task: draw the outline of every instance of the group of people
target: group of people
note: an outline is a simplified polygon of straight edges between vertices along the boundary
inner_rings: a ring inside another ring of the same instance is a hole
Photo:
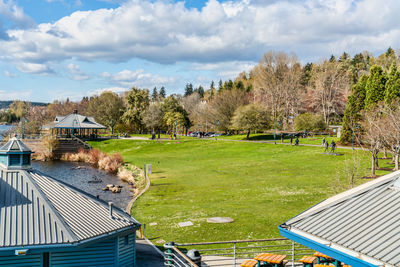
[[[336,145],[335,141],[333,139],[330,145],[326,139],[325,141],[325,136],[322,140],[322,146],[326,147],[325,148],[324,152],[329,152],[330,149],[331,153],[335,153]]]

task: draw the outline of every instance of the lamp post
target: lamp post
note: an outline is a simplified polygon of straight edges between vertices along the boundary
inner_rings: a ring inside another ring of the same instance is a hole
[[[175,124],[175,141],[177,138],[177,124],[178,124],[176,119]]]

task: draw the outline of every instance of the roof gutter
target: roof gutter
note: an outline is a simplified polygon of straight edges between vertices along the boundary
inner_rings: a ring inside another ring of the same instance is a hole
[[[383,263],[373,259],[365,256],[361,259],[344,252],[345,251],[339,250],[339,246],[328,246],[330,245],[328,241],[324,242],[326,244],[323,244],[322,240],[315,240],[318,238],[313,238],[310,236],[306,237],[296,232],[284,228],[285,224],[278,227],[281,235],[305,246],[322,253],[347,264],[353,266],[364,267],[390,266]],[[353,251],[347,251],[350,252],[356,253]]]

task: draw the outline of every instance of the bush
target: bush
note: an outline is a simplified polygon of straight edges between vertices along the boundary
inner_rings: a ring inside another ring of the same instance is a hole
[[[295,124],[295,130],[298,131],[316,132],[320,131],[324,131],[328,128],[322,116],[320,115],[308,113],[304,113],[296,117],[294,122]]]

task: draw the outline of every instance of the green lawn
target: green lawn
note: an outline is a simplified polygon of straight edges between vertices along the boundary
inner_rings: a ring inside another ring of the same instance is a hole
[[[299,143],[302,144],[314,144],[321,145],[323,137],[324,137],[330,144],[333,139],[336,142],[338,142],[340,138],[327,136],[315,136],[311,137],[303,138],[299,137]],[[248,140],[253,141],[274,141],[274,135],[270,133],[266,134],[264,133],[260,133],[262,134],[251,134]],[[218,139],[229,140],[247,140],[246,138],[246,134],[240,134],[238,135],[219,136]],[[285,135],[284,139],[284,143],[290,143],[290,137]],[[276,141],[277,143],[281,143],[281,138],[279,134],[277,134],[276,137]],[[295,141],[295,138],[293,138],[293,145]]]
[[[338,188],[338,179],[344,183],[344,167],[350,165],[352,153],[360,153],[362,175],[369,174],[369,157],[368,152],[359,151],[355,152],[347,149],[339,150],[342,156],[323,155],[321,147],[301,147],[246,142],[187,139],[175,141],[157,141],[111,140],[99,142],[93,142],[89,144],[106,152],[120,152],[123,156],[124,160],[137,166],[142,166],[146,163],[152,164],[151,187],[133,206],[132,215],[147,226],[146,231],[147,237],[156,242],[160,240],[182,242],[209,241],[279,237],[277,226],[286,220],[335,193]],[[230,224],[207,224],[206,217],[227,216],[234,218],[235,222]],[[179,228],[177,223],[191,220],[195,226]],[[379,162],[382,167],[388,166],[383,162]],[[149,226],[150,223],[158,223],[154,226]],[[381,170],[378,174],[385,174]],[[364,179],[358,183],[368,180]]]

